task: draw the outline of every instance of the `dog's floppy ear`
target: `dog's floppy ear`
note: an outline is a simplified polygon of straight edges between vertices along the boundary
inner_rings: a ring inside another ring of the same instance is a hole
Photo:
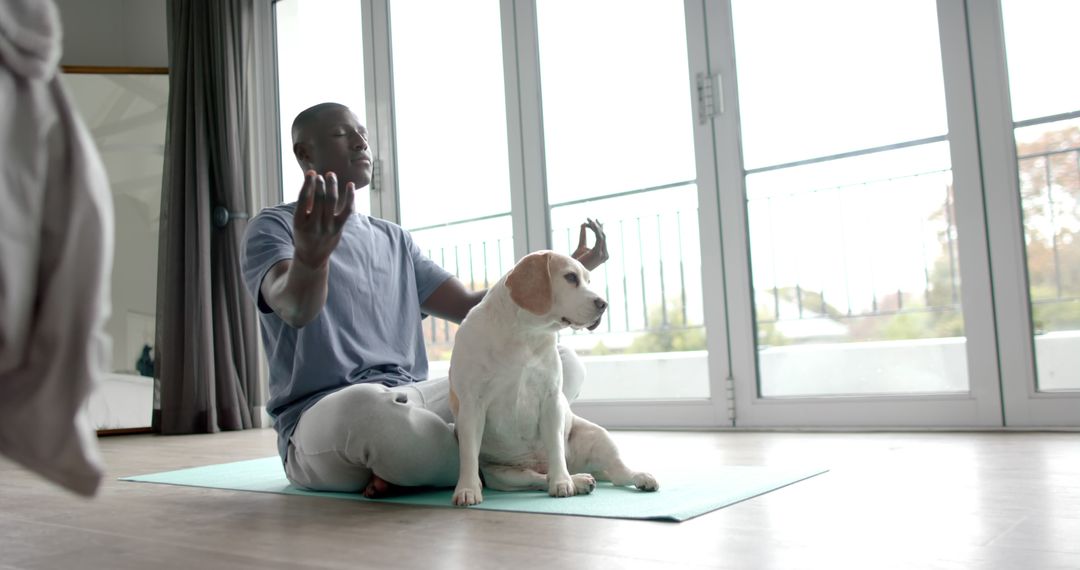
[[[552,251],[542,251],[528,254],[515,266],[506,279],[506,285],[510,292],[510,297],[517,305],[530,312],[537,315],[543,315],[549,312],[553,304],[553,294],[549,266]]]

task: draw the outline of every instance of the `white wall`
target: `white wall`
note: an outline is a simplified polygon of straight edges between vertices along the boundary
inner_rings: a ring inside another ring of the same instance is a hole
[[[103,66],[132,66],[167,67],[166,0],[54,0],[59,10],[64,32],[62,65]]]

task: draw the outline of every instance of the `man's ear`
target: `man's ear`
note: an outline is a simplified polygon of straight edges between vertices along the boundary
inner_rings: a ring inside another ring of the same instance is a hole
[[[514,267],[506,279],[506,285],[510,292],[510,297],[518,306],[536,315],[544,315],[550,311],[554,302],[549,265],[552,251],[539,251],[527,255]]]

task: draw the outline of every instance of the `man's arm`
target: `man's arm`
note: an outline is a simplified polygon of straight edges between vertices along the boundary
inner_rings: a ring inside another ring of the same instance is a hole
[[[305,264],[291,260],[284,260],[277,263],[267,272],[260,289],[263,298],[278,316],[292,327],[301,328],[316,317],[324,305],[327,297],[328,265],[315,269],[309,268]]]
[[[456,323],[461,323],[471,308],[480,302],[486,294],[487,290],[475,291],[469,291],[460,280],[455,277],[450,277],[439,286],[427,299],[421,306],[422,310],[427,314]]]
[[[293,222],[294,259],[277,262],[267,273],[259,289],[267,304],[289,325],[298,328],[312,321],[322,309],[326,301],[330,256],[340,240],[343,227],[353,212],[354,183],[349,182],[344,192],[338,196],[336,175],[329,173],[324,177],[308,170],[297,204]]]
[[[487,291],[469,291],[459,279],[451,277],[438,287],[421,306],[422,310],[430,315],[457,323],[461,322],[472,308],[482,300]],[[602,226],[598,220],[588,219],[581,226],[578,248],[571,255],[591,271],[608,259],[606,239]],[[594,233],[596,240],[592,248],[587,247],[587,230]]]

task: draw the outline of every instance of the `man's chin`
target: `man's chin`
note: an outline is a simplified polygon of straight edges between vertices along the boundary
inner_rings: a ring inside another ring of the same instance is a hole
[[[357,190],[358,190],[369,185],[371,181],[371,174],[369,168],[363,166],[359,169],[355,168],[354,167],[347,178],[343,177],[338,190],[344,190],[344,185],[350,181],[354,183]]]

